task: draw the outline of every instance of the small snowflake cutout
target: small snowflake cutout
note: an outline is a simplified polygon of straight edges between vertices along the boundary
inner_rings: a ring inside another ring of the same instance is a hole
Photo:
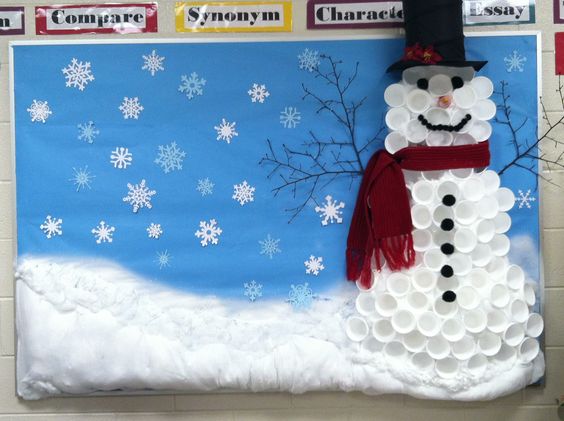
[[[142,70],[147,70],[153,77],[159,71],[164,71],[163,62],[165,59],[165,57],[162,57],[156,54],[156,50],[152,50],[151,55],[141,55],[144,61],[144,65],[142,66]]]
[[[200,242],[203,248],[210,244],[214,245],[218,245],[219,237],[222,233],[222,229],[217,225],[217,221],[214,219],[212,219],[208,222],[204,221],[200,221],[199,225],[200,229],[195,232],[195,236],[202,239]]]
[[[163,269],[165,267],[169,267],[172,259],[172,257],[169,253],[168,250],[166,250],[162,252],[157,252],[157,257],[154,261],[159,265],[159,269]]]
[[[337,201],[333,199],[331,195],[327,195],[325,198],[325,202],[322,207],[316,205],[315,210],[319,215],[322,219],[321,224],[326,227],[330,223],[337,223],[341,224],[343,221],[342,216],[343,212],[340,210],[345,207],[345,203],[341,202],[337,204]]]
[[[301,70],[305,70],[309,72],[312,72],[317,69],[320,64],[320,57],[318,51],[311,50],[307,48],[302,52],[298,56],[298,65]]]
[[[177,90],[180,92],[185,93],[186,97],[191,101],[196,95],[200,96],[203,95],[203,88],[206,84],[206,79],[200,78],[196,72],[192,72],[189,77],[185,75],[181,75],[181,83]]]
[[[55,236],[62,236],[62,226],[63,220],[60,218],[54,218],[47,214],[45,221],[40,225],[40,229],[45,233],[46,238],[50,239]]]
[[[232,197],[235,201],[238,201],[241,206],[245,205],[247,203],[254,201],[254,197],[255,187],[250,186],[247,182],[248,181],[244,181],[240,184],[234,185],[234,193]]]
[[[108,243],[113,243],[113,235],[115,231],[115,227],[107,225],[105,221],[100,221],[99,225],[91,230],[91,234],[92,233],[96,239],[96,243],[99,244],[107,242]]]
[[[236,122],[231,122],[233,123],[228,122],[225,118],[222,118],[222,122],[217,126],[214,126],[214,128],[217,132],[217,136],[216,140],[223,140],[230,144],[233,137],[238,136],[238,133],[235,128]]]
[[[262,288],[263,288],[262,284],[257,283],[255,280],[250,281],[252,282],[244,283],[244,295],[252,302],[256,301],[258,298],[262,297]]]
[[[264,240],[259,240],[260,248],[260,254],[267,256],[272,259],[275,254],[281,253],[281,250],[279,246],[280,239],[273,239],[269,233]]]
[[[119,107],[119,109],[122,113],[124,119],[128,119],[132,118],[134,119],[138,119],[141,112],[145,109],[140,103],[138,97],[131,98],[127,97],[124,97],[123,101]]]
[[[270,94],[267,90],[265,85],[263,84],[260,85],[256,83],[253,83],[252,87],[247,92],[250,97],[251,97],[251,101],[254,103],[258,102],[259,103],[264,103],[266,98],[267,98],[271,95]]]
[[[531,196],[531,190],[529,189],[525,192],[521,191],[523,190],[518,190],[519,195],[517,199],[516,200],[519,204],[518,208],[521,209],[525,207],[529,209],[531,209],[531,203],[536,201],[536,198],[533,196]]]
[[[199,179],[197,185],[196,190],[203,196],[205,196],[213,194],[214,183],[210,181],[209,177],[204,179]]]
[[[152,196],[156,194],[156,190],[151,190],[146,186],[146,182],[143,178],[139,184],[132,185],[131,183],[126,183],[129,191],[126,197],[123,197],[123,202],[129,203],[132,207],[133,212],[136,213],[143,207],[150,209],[152,208],[151,200]]]
[[[75,58],[73,58],[68,66],[62,69],[64,75],[66,80],[66,87],[76,87],[82,92],[88,84],[88,83],[94,80],[91,70],[91,63],[79,61]]]
[[[78,168],[80,169],[73,168],[74,173],[72,178],[69,179],[70,182],[71,180],[75,186],[76,184],[76,191],[78,192],[82,189],[86,188],[91,189],[90,183],[96,176],[92,175],[88,170],[88,165],[83,168]]]
[[[296,310],[304,310],[310,307],[313,301],[314,297],[313,293],[307,282],[303,284],[294,285],[292,284],[290,289],[288,301],[292,306]]]
[[[310,260],[305,261],[304,264],[306,268],[306,274],[311,274],[317,276],[321,271],[325,269],[324,265],[322,263],[324,258],[320,257],[316,257],[312,255],[311,255],[309,259]]]
[[[34,99],[31,105],[27,110],[29,112],[32,122],[38,122],[45,123],[48,118],[52,115],[52,111],[51,111],[47,101],[42,101]]]
[[[294,107],[286,107],[280,114],[280,122],[284,128],[295,128],[301,121],[301,113]]]
[[[527,61],[527,57],[520,55],[517,50],[514,50],[511,55],[505,56],[504,60],[506,67],[507,72],[523,72],[524,70],[525,62]]]
[[[177,170],[182,170],[182,165],[183,161],[186,156],[186,152],[182,151],[177,145],[175,141],[167,145],[159,145],[158,148],[159,150],[158,155],[154,162],[160,166],[165,173]]]
[[[148,237],[154,239],[159,239],[160,237],[163,233],[163,231],[160,224],[151,223],[147,228],[146,230],[148,234]]]
[[[93,122],[89,120],[89,122],[82,124],[78,124],[78,137],[77,135],[78,140],[82,140],[90,144],[92,144],[97,136],[100,132],[96,128]]]
[[[113,164],[114,168],[125,169],[132,164],[133,159],[132,155],[127,148],[123,147],[116,147],[116,149],[111,152],[110,159],[110,163]]]

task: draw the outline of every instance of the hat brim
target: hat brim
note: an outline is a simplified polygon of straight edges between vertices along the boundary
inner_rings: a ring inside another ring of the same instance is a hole
[[[437,66],[454,67],[471,67],[478,71],[483,68],[487,61],[448,61],[444,60],[439,63],[432,64],[422,63],[418,61],[401,60],[388,67],[387,72],[402,71],[406,69],[418,66],[428,66],[433,65]]]

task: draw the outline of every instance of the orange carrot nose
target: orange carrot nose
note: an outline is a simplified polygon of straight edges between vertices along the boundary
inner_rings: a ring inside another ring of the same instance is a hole
[[[438,99],[438,106],[442,108],[448,108],[452,103],[452,96],[450,95],[443,95],[445,96],[440,96]]]

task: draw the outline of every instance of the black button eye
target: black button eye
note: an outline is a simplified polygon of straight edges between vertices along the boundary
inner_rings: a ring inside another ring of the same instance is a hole
[[[461,77],[457,76],[453,77],[452,76],[451,82],[454,90],[462,87],[464,86],[464,83]]]
[[[452,277],[454,273],[453,269],[452,267],[448,265],[444,265],[441,269],[440,272],[443,277],[448,278]]]
[[[442,200],[442,203],[447,206],[453,206],[456,202],[456,197],[450,194],[448,194],[444,196]]]
[[[454,227],[454,222],[452,219],[448,218],[442,220],[440,225],[442,230],[447,231],[451,231]]]
[[[442,299],[446,302],[454,302],[456,299],[456,293],[450,290],[443,292]]]
[[[426,90],[428,89],[428,80],[424,78],[419,78],[417,82],[417,86],[419,89]]]

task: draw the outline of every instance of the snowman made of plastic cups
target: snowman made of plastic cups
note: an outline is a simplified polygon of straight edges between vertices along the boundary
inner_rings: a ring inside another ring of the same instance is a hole
[[[488,140],[493,130],[488,121],[496,114],[496,105],[490,98],[494,86],[488,78],[475,75],[487,62],[466,60],[462,24],[462,0],[404,0],[406,43],[404,57],[387,70],[402,71],[402,81],[389,86],[383,95],[389,108],[385,118],[390,131],[385,140],[385,149],[376,153],[368,164],[359,193],[347,244],[347,273],[349,280],[356,281],[360,291],[356,299],[356,313],[345,321],[344,328],[350,340],[359,343],[360,352],[382,353],[385,359],[407,365],[439,385],[459,377],[479,381],[486,372],[507,372],[519,367],[521,387],[536,380],[544,371],[544,361],[538,340],[543,330],[543,318],[532,310],[535,304],[535,286],[527,278],[522,268],[508,261],[510,241],[506,234],[512,224],[508,212],[516,202],[513,193],[500,185],[499,174],[487,169],[489,159]]]

